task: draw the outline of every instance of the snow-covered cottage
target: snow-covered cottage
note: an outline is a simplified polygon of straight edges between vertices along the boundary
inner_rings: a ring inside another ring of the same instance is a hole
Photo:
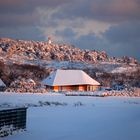
[[[97,90],[100,86],[100,83],[93,79],[83,71],[81,70],[56,70],[56,71],[50,74],[47,78],[42,81],[42,84],[46,86],[46,88],[51,90],[58,91],[93,91]]]
[[[4,82],[0,79],[0,91],[3,91],[4,90],[6,86]]]

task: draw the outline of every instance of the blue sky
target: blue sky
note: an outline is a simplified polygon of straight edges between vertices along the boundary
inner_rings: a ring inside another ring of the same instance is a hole
[[[102,50],[106,51],[110,56],[122,56],[126,55],[134,57],[140,60],[140,0],[70,0],[8,0],[0,0],[0,37],[8,37],[17,39],[34,40],[38,40],[43,41],[47,40],[48,36],[52,36],[54,42],[73,44],[75,46],[83,49]]]

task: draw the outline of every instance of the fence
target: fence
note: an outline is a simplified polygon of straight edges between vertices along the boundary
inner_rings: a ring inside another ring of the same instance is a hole
[[[25,130],[26,128],[26,116],[27,108],[3,108],[1,109],[0,110],[0,137],[6,136],[13,133],[14,131],[21,130]]]

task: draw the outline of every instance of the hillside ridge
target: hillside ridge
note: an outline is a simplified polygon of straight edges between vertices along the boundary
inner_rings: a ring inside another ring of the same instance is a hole
[[[45,90],[41,88],[40,82],[45,78],[53,71],[57,69],[79,69],[84,71],[96,80],[100,82],[102,86],[111,87],[115,85],[124,85],[128,87],[140,87],[140,66],[138,62],[135,58],[125,56],[121,58],[109,57],[105,51],[88,50],[84,50],[68,44],[61,44],[49,43],[48,41],[44,42],[38,41],[32,41],[18,40],[7,38],[0,38],[0,77],[6,85],[6,91],[17,92],[45,92]]]
[[[50,44],[47,40],[46,42],[38,41],[32,41],[18,40],[7,38],[0,38],[0,55],[4,57],[12,59],[13,58],[19,58],[25,60],[33,60],[37,59],[50,61],[54,60],[55,61],[66,61],[81,62],[94,63],[106,61],[112,62],[127,63],[133,63],[135,64],[139,62],[134,58],[125,56],[121,58],[109,57],[105,51],[88,50],[84,50],[79,48],[76,48],[75,46],[67,44],[58,44],[52,43]]]

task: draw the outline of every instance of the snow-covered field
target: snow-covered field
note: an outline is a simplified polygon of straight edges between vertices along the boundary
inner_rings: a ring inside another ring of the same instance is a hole
[[[139,132],[140,128],[140,98],[118,97],[102,97],[70,96],[66,96],[59,94],[16,94],[0,93],[0,103],[1,107],[4,106],[29,106],[27,113],[27,131],[15,134],[1,139],[4,140],[64,140],[121,140],[140,140],[140,134]]]

